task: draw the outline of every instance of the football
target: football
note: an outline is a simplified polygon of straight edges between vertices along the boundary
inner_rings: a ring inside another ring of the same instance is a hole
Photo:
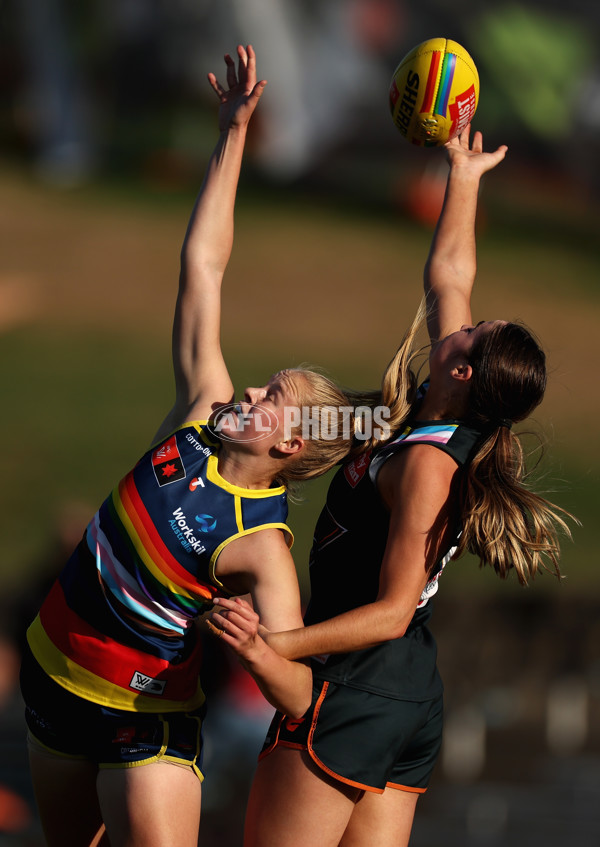
[[[400,62],[392,77],[389,94],[390,108],[394,123],[402,135],[413,144],[427,147],[443,145],[450,139],[461,133],[474,116],[479,101],[479,77],[475,63],[467,51],[457,42],[444,38],[432,38],[413,48]]]

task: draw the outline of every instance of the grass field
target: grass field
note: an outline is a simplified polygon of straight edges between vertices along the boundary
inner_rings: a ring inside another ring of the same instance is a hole
[[[76,500],[93,511],[111,487],[145,449],[172,401],[170,329],[177,279],[179,249],[193,197],[94,187],[70,193],[54,193],[5,168],[0,174],[0,363],[4,399],[0,430],[3,446],[0,583],[5,592],[22,586],[49,553],[54,523],[63,504]],[[431,233],[389,208],[364,213],[282,196],[256,197],[249,190],[240,197],[235,249],[225,284],[223,344],[237,387],[261,383],[278,367],[308,361],[322,366],[346,384],[374,386],[419,300],[422,268]],[[591,537],[598,503],[599,444],[594,437],[599,400],[590,379],[599,358],[599,258],[589,224],[579,228],[576,219],[549,215],[547,206],[515,197],[493,174],[483,189],[486,224],[479,237],[479,274],[474,303],[474,318],[520,317],[539,334],[550,358],[551,384],[535,422],[549,443],[541,487],[584,521],[564,555],[567,590],[588,592],[600,588]],[[306,560],[312,525],[324,494],[323,480],[305,489],[305,504],[291,509],[297,540],[295,550],[301,582],[306,587]],[[472,568],[465,568],[472,589],[492,586],[489,578],[471,579]]]

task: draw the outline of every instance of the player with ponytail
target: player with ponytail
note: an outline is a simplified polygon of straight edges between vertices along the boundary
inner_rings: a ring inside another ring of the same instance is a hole
[[[504,160],[505,146],[486,154],[479,131],[470,139],[470,127],[446,145],[450,167],[444,203],[425,268],[425,296],[419,311],[370,402],[388,408],[389,438],[359,440],[331,483],[316,529],[311,556],[311,597],[302,629],[275,633],[262,629],[256,615],[243,601],[222,599],[223,611],[212,616],[222,638],[236,651],[261,638],[285,658],[312,657],[313,695],[311,707],[300,720],[277,712],[271,725],[252,786],[246,824],[246,847],[371,847],[407,847],[417,800],[426,789],[442,742],[442,685],[436,663],[436,646],[427,624],[444,566],[468,549],[505,578],[513,568],[520,583],[526,583],[545,567],[558,575],[558,533],[569,533],[564,512],[529,490],[522,446],[511,425],[525,419],[542,400],[546,383],[545,357],[533,335],[520,324],[499,320],[472,323],[470,301],[476,271],[475,218],[481,176]],[[416,336],[425,321],[429,332],[429,377],[420,387],[413,366],[420,352]]]

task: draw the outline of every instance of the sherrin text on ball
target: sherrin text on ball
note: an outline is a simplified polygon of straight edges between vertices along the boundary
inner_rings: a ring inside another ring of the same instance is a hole
[[[419,146],[440,146],[460,133],[471,121],[477,108],[479,97],[479,77],[474,61],[466,50],[457,42],[444,38],[432,38],[413,48],[400,62],[392,77],[389,94],[390,108],[393,120],[400,133],[410,142]]]

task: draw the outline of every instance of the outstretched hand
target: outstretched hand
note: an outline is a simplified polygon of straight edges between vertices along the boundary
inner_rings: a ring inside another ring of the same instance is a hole
[[[219,119],[219,130],[223,131],[235,126],[242,127],[248,124],[266,84],[266,80],[256,81],[256,56],[254,50],[250,45],[246,48],[239,44],[237,48],[238,63],[237,72],[234,60],[229,54],[225,54],[227,88],[224,88],[212,72],[208,74],[208,81],[220,100]]]
[[[471,142],[470,133],[471,127],[469,123],[460,135],[453,138],[444,145],[451,168],[467,168],[476,175],[480,176],[495,167],[503,160],[508,149],[507,145],[501,145],[494,152],[483,152],[483,137],[480,131],[475,132]]]

